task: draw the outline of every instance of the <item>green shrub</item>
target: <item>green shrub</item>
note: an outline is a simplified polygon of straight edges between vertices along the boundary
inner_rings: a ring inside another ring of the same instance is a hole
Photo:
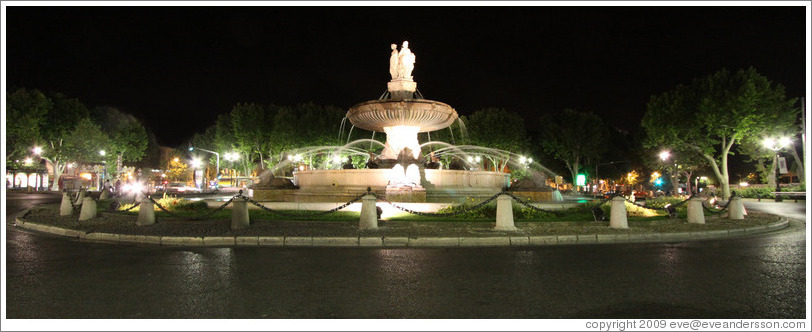
[[[476,204],[466,201],[465,203],[456,205],[452,205],[439,209],[436,213],[449,213],[460,212],[470,210],[470,211],[453,216],[454,218],[467,219],[495,218],[496,214],[496,204],[492,202],[485,205],[475,210],[471,210]]]
[[[736,194],[743,198],[756,198],[769,199],[773,199],[776,197],[771,193],[775,192],[775,187],[748,187],[746,188],[734,190]],[[781,188],[781,191],[786,192],[805,192],[805,184],[801,184],[796,186]]]
[[[775,188],[761,187],[762,188],[754,187],[750,187],[741,189],[734,190],[739,197],[746,198],[768,198],[773,199],[775,196],[771,193],[775,191]]]
[[[164,193],[162,197],[154,200],[157,204],[153,207],[155,211],[162,211],[158,206],[159,205],[170,211],[183,211],[194,212],[208,209],[207,203],[202,201],[192,201],[188,199],[175,197]],[[117,210],[121,211],[129,208],[133,206],[133,204],[122,204]],[[141,206],[134,208],[128,211],[138,212]]]

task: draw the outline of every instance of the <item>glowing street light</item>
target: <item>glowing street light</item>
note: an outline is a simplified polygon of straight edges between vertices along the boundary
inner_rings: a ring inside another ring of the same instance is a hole
[[[199,168],[202,164],[201,160],[197,159],[193,159],[190,163],[194,168]]]
[[[768,138],[764,139],[763,144],[766,148],[774,151],[774,162],[776,170],[775,175],[776,188],[775,201],[779,202],[783,201],[780,195],[781,189],[779,183],[779,172],[780,168],[778,163],[779,161],[779,151],[784,148],[792,144],[792,140],[787,137],[782,137],[777,140],[773,138]]]
[[[239,154],[236,152],[226,152],[224,156],[226,160],[232,162],[232,166],[234,166],[233,163],[234,162],[239,159]],[[232,179],[231,184],[234,185],[235,184],[236,172],[236,168],[234,168],[234,177],[232,177]]]
[[[42,152],[42,148],[40,147],[34,147],[32,150],[34,154],[40,155]]]
[[[99,153],[101,156],[105,156],[106,155],[106,151],[104,150],[100,150]]]
[[[659,153],[660,160],[661,159],[664,163],[670,156],[670,152],[666,150],[665,150]]]
[[[216,157],[216,170],[215,174],[218,174],[219,176],[219,161],[220,157],[219,153],[205,149],[197,147],[189,146],[189,151],[193,151],[196,149],[206,152],[214,154]]]
[[[239,154],[235,152],[229,152],[224,154],[224,156],[226,160],[233,162],[239,159]]]

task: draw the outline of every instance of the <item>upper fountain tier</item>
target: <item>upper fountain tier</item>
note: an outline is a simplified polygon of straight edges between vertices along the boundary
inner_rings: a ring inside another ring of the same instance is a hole
[[[407,126],[419,127],[418,132],[425,132],[439,130],[450,126],[458,117],[456,111],[450,106],[444,103],[425,99],[385,99],[383,100],[373,100],[357,104],[350,108],[347,117],[354,126],[364,129],[379,132],[385,132],[384,127]]]
[[[425,132],[439,130],[450,126],[458,117],[457,112],[450,106],[444,103],[415,97],[417,84],[412,78],[411,73],[414,67],[415,56],[408,47],[408,42],[405,40],[399,53],[395,44],[391,44],[392,52],[390,59],[390,72],[392,79],[387,85],[388,95],[382,99],[363,102],[352,106],[346,116],[354,126],[364,129],[379,132],[385,132],[385,127],[407,126],[420,128],[418,132]]]

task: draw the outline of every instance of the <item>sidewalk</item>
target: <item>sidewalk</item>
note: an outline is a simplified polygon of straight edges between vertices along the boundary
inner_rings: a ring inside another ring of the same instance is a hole
[[[528,222],[516,221],[517,231],[494,231],[494,222],[431,222],[379,221],[379,229],[359,231],[358,222],[292,221],[252,220],[250,227],[238,230],[230,230],[230,220],[208,220],[200,221],[160,218],[156,224],[145,226],[135,225],[136,217],[113,213],[101,213],[97,218],[79,222],[75,216],[59,216],[57,210],[39,207],[21,213],[16,219],[16,225],[29,230],[86,241],[114,243],[186,246],[279,246],[348,247],[453,247],[566,245],[612,243],[677,242],[734,237],[768,232],[789,227],[788,221],[769,214],[751,213],[744,221],[734,221],[721,217],[708,216],[705,224],[689,224],[683,219],[672,219],[648,221],[629,221],[629,229],[608,228],[608,222]]]

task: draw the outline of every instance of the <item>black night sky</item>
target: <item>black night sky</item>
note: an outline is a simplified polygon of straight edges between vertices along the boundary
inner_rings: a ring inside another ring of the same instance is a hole
[[[547,7],[436,7],[417,2],[415,7],[372,7],[362,6],[328,7],[21,7],[7,6],[6,89],[24,87],[63,93],[80,99],[89,107],[111,105],[142,119],[163,145],[176,146],[213,123],[217,115],[228,112],[238,101],[289,105],[311,101],[346,109],[356,103],[377,98],[387,89],[389,45],[407,40],[417,57],[413,75],[424,97],[450,104],[463,116],[485,107],[500,107],[523,114],[530,128],[541,114],[569,108],[595,112],[620,129],[637,130],[649,97],[725,67],[731,70],[752,66],[774,82],[784,84],[789,97],[802,97],[805,92],[806,48],[805,7],[702,7]]]

